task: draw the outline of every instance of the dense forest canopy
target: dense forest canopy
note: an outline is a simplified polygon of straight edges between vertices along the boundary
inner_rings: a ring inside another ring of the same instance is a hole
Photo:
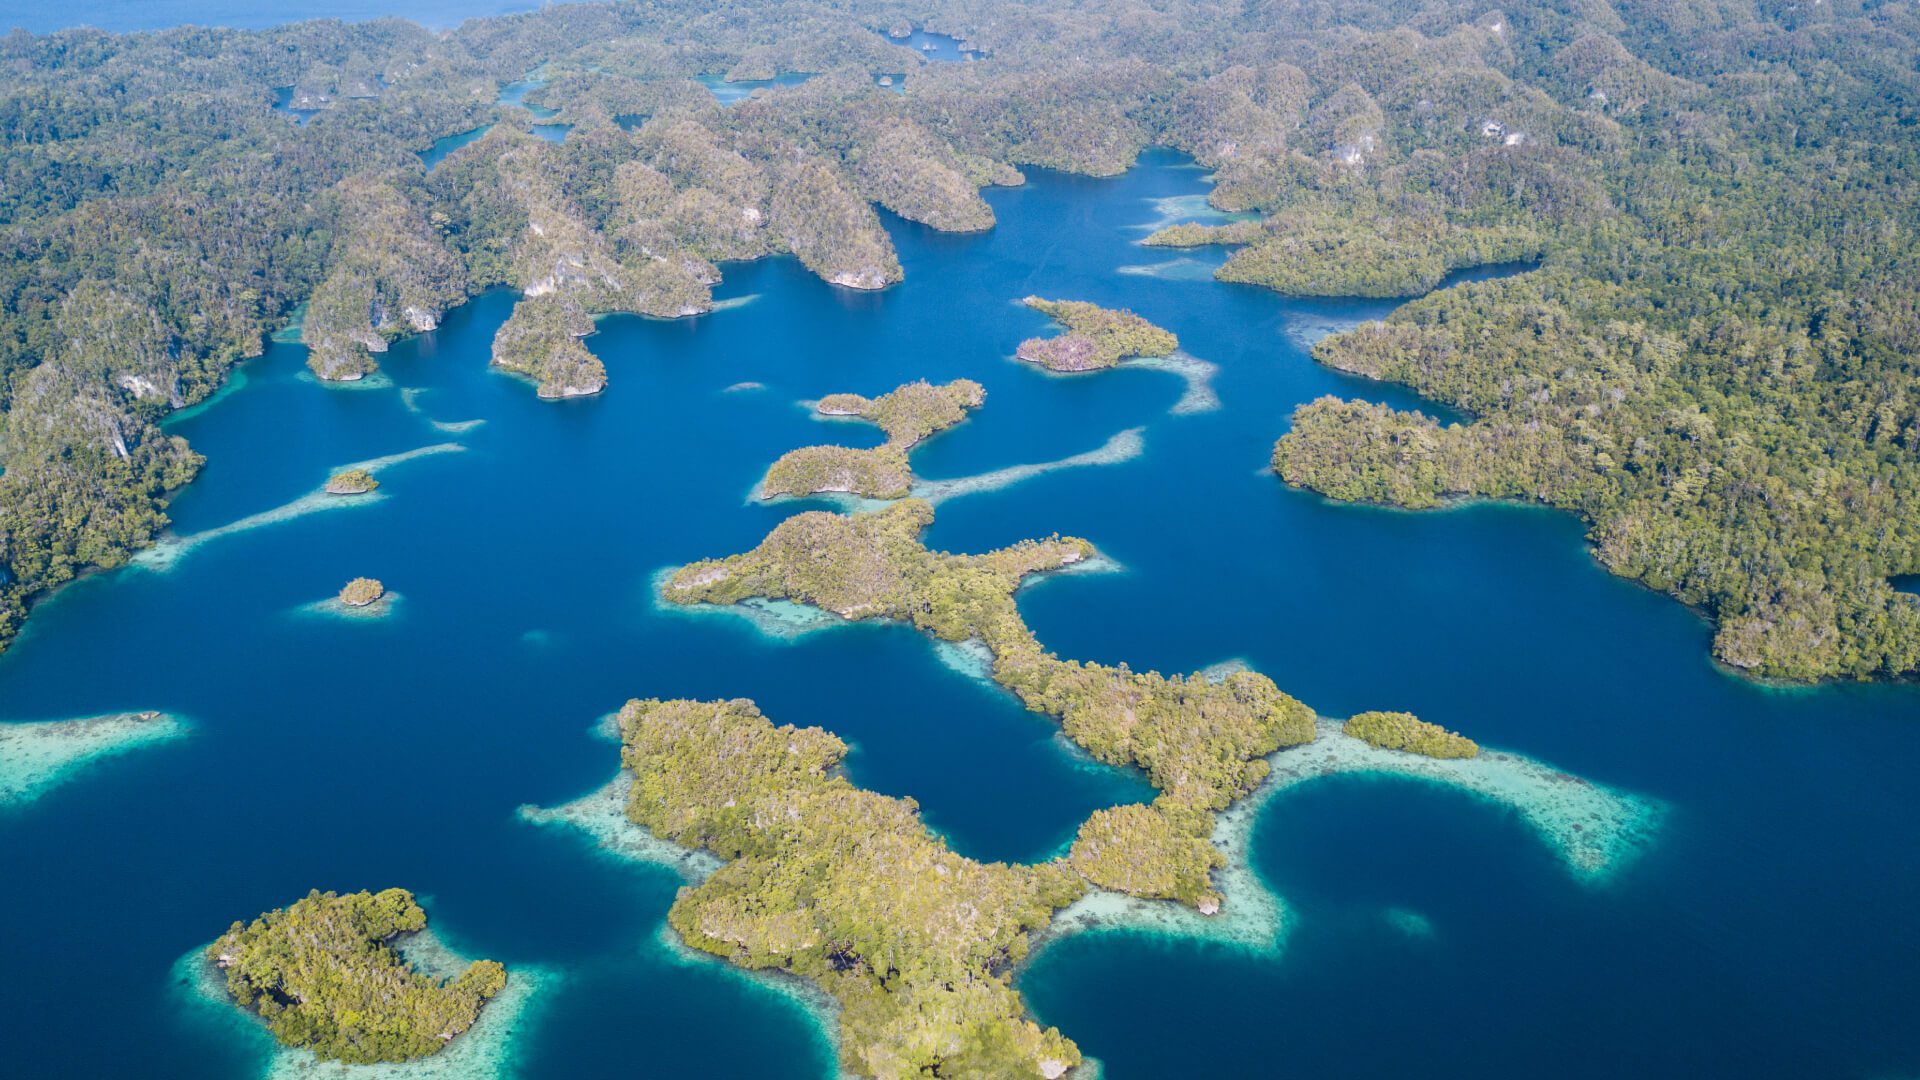
[[[1409,384],[1475,418],[1460,427],[1337,400],[1303,406],[1274,456],[1282,477],[1333,496],[1422,506],[1469,495],[1541,500],[1583,514],[1607,566],[1697,606],[1717,622],[1716,655],[1755,673],[1801,678],[1901,675],[1920,671],[1920,608],[1887,578],[1920,571],[1920,275],[1915,246],[1920,16],[1909,2],[1401,2],[812,2],[711,4],[664,0],[557,6],[435,33],[399,20],[111,35],[86,29],[0,38],[0,462],[0,644],[17,631],[30,600],[87,568],[115,566],[165,528],[167,495],[191,479],[201,459],[159,426],[168,411],[204,398],[304,302],[311,361],[322,378],[365,376],[392,337],[426,328],[473,291],[507,285],[526,297],[495,357],[556,395],[590,390],[605,378],[578,337],[604,311],[674,316],[708,310],[720,262],[789,253],[822,278],[852,288],[885,287],[903,273],[873,206],[952,232],[992,227],[982,186],[1021,183],[1023,166],[1111,175],[1153,143],[1182,149],[1216,172],[1215,203],[1258,216],[1217,229],[1176,227],[1156,243],[1236,245],[1221,277],[1305,295],[1418,295],[1461,267],[1528,259],[1533,272],[1436,293],[1315,350],[1323,363]],[[983,60],[937,65],[880,32],[906,24],[957,35]],[[783,72],[814,77],[723,109],[694,77],[764,78]],[[440,139],[484,127],[487,133],[429,170],[419,154]],[[527,106],[556,110],[565,142],[535,138]],[[522,104],[501,101],[502,86],[537,76]],[[903,94],[873,78],[906,72]]]

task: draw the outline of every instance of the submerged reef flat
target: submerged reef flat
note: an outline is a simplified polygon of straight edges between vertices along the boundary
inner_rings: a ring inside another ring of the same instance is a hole
[[[1137,427],[1118,432],[1098,449],[1050,462],[1017,465],[967,477],[916,482],[911,493],[913,498],[933,504],[968,495],[1000,490],[1040,475],[1069,468],[1118,464],[1135,459],[1144,452],[1144,428]]]
[[[1605,880],[1650,846],[1664,811],[1657,803],[1597,785],[1520,755],[1490,749],[1468,759],[1434,759],[1406,752],[1378,749],[1342,732],[1340,722],[1321,719],[1314,742],[1280,750],[1267,759],[1271,774],[1259,789],[1218,815],[1210,840],[1226,863],[1213,871],[1213,885],[1222,898],[1219,915],[1207,916],[1187,907],[1096,889],[1058,914],[1049,929],[1036,937],[1036,946],[1076,933],[1121,932],[1208,942],[1270,955],[1282,950],[1290,923],[1286,906],[1249,862],[1253,831],[1275,797],[1314,779],[1343,774],[1404,776],[1449,786],[1495,801],[1520,813],[1580,881],[1595,885]],[[1432,936],[1432,925],[1417,913],[1388,912],[1388,922],[1414,938]]]
[[[162,572],[172,569],[177,563],[205,543],[227,536],[296,519],[313,513],[374,504],[388,497],[377,490],[347,499],[329,493],[324,483],[313,491],[287,504],[243,518],[225,525],[182,536],[171,536],[135,555],[129,565]],[[466,447],[458,443],[442,443],[351,464],[330,471],[330,475],[358,469],[376,475],[384,470],[412,460],[443,453],[464,451]]]
[[[258,1020],[236,1008],[223,972],[208,959],[205,946],[192,950],[175,963],[171,980],[187,1006],[204,1020],[256,1048],[261,1063],[257,1075],[263,1080],[503,1080],[518,1073],[519,1043],[534,1023],[534,1005],[560,981],[556,973],[537,967],[516,965],[503,988],[488,1002],[475,1024],[431,1057],[411,1061],[356,1064],[321,1059],[311,1051],[280,1045]],[[438,974],[465,967],[468,963],[428,929],[397,946],[403,957],[423,971]]]
[[[1212,205],[1206,193],[1148,198],[1144,200],[1155,214],[1152,220],[1133,226],[1136,230],[1151,233],[1182,223],[1220,224],[1257,220],[1258,215],[1251,212],[1222,210]]]
[[[89,718],[23,723],[0,723],[0,807],[26,804],[68,779],[91,762],[184,736],[190,730],[185,722],[169,714],[149,711],[113,714]]]
[[[1577,877],[1599,883],[1615,874],[1650,846],[1664,815],[1663,805],[1643,797],[1616,791],[1514,753],[1484,749],[1472,758],[1439,759],[1376,747],[1342,732],[1336,722],[1321,720],[1319,738],[1310,744],[1272,757],[1269,788],[1276,793],[1322,777],[1341,774],[1376,774],[1405,776],[1459,788],[1513,809],[1531,826]]]
[[[1365,319],[1342,319],[1301,313],[1290,316],[1287,320],[1283,332],[1290,341],[1304,351],[1310,351],[1323,339],[1352,331],[1373,321]]]
[[[337,391],[360,391],[385,390],[394,388],[395,384],[391,377],[382,371],[375,371],[369,374],[347,378],[324,378],[308,370],[302,370],[294,375],[299,381]]]
[[[403,595],[397,592],[387,591],[374,601],[364,604],[350,604],[336,596],[302,605],[293,610],[299,616],[331,618],[354,622],[372,622],[381,620],[396,614],[404,601]]]
[[[674,603],[666,599],[667,584],[681,568],[667,566],[650,577],[650,597],[655,611],[691,617],[721,617],[744,620],[765,638],[776,641],[792,641],[806,634],[846,625],[846,620],[833,613],[809,604],[763,598],[747,598],[737,603],[727,605]]]
[[[664,868],[675,872],[691,884],[703,882],[724,864],[710,852],[686,848],[662,839],[629,821],[625,809],[631,797],[632,773],[622,770],[610,782],[579,798],[549,809],[526,804],[517,809],[519,819],[535,826],[570,828],[591,840],[602,854],[619,860]]]
[[[1137,358],[1123,362],[1120,367],[1172,372],[1185,380],[1186,388],[1182,396],[1168,411],[1174,415],[1186,415],[1217,410],[1220,406],[1220,400],[1211,382],[1219,366],[1177,350],[1170,356]]]
[[[432,418],[419,403],[420,397],[429,392],[430,388],[404,387],[400,390],[401,401],[409,411],[425,420],[437,431],[452,434],[461,434],[477,428],[485,424],[485,419],[475,419],[460,421],[444,421]]]
[[[1124,265],[1117,268],[1118,273],[1167,281],[1213,281],[1216,264],[1194,257],[1184,256],[1153,263]]]

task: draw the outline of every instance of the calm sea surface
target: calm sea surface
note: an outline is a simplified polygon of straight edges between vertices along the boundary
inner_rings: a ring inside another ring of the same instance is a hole
[[[970,552],[1059,531],[1089,537],[1125,571],[1047,581],[1021,600],[1039,639],[1063,656],[1179,672],[1240,657],[1325,714],[1398,708],[1669,806],[1653,850],[1602,887],[1578,882],[1517,816],[1462,793],[1408,781],[1347,777],[1276,798],[1258,821],[1254,865],[1293,911],[1293,932],[1278,956],[1133,934],[1073,938],[1049,947],[1019,980],[1032,1005],[1120,1078],[1203,1076],[1887,1077],[1920,1070],[1920,851],[1920,690],[1878,686],[1769,691],[1716,671],[1696,617],[1597,568],[1569,516],[1502,505],[1417,515],[1335,505],[1280,485],[1263,467],[1295,404],[1332,392],[1414,407],[1411,395],[1316,367],[1300,342],[1392,305],[1295,301],[1206,279],[1217,259],[1137,247],[1147,226],[1193,214],[1205,174],[1161,153],[1116,180],[1033,173],[1027,187],[989,192],[1000,227],[958,238],[888,218],[908,278],[880,295],[834,290],[786,259],[727,267],[722,295],[752,301],[693,321],[609,318],[590,342],[612,379],[604,396],[553,404],[487,367],[488,346],[513,297],[488,293],[381,358],[390,387],[328,390],[304,378],[302,347],[281,343],[244,368],[244,387],[174,425],[210,462],[172,511],[184,536],[297,500],[339,465],[451,441],[465,448],[395,465],[372,503],[225,535],[162,572],[135,567],[85,580],[43,605],[0,666],[0,719],[32,720],[153,707],[190,718],[190,738],[102,763],[28,807],[0,813],[0,1071],[12,1076],[248,1077],[258,1071],[257,1046],[184,1007],[171,965],[229,925],[317,888],[412,888],[444,935],[467,952],[561,973],[521,1040],[522,1076],[827,1077],[831,1054],[800,1007],[716,962],[682,963],[659,940],[678,877],[606,858],[579,834],[522,823],[515,807],[563,803],[607,781],[618,755],[588,729],[630,696],[753,697],[775,721],[826,726],[853,742],[852,779],[915,800],[957,850],[991,860],[1047,858],[1093,809],[1148,796],[1140,779],[1064,752],[1050,722],[944,664],[907,628],[855,626],[777,642],[738,619],[656,613],[648,581],[661,567],[748,548],[801,503],[748,505],[747,493],[775,456],[800,445],[878,435],[813,420],[795,403],[840,390],[876,394],[912,378],[981,380],[990,396],[972,420],[915,452],[919,474],[942,479],[1077,454],[1143,426],[1145,454],[1124,464],[1069,469],[942,504],[929,543]],[[1164,371],[1053,379],[1008,358],[1045,321],[1012,301],[1030,293],[1130,307],[1179,334],[1186,352],[1217,365],[1218,411],[1170,416],[1184,383]],[[404,598],[390,619],[354,622],[298,614],[357,574],[379,577]]]

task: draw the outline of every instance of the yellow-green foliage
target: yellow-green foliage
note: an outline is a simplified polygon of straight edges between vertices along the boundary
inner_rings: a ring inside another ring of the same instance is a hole
[[[910,492],[912,477],[906,452],[890,444],[870,449],[859,449],[836,446],[810,446],[787,452],[771,466],[761,485],[762,498],[780,495],[805,495],[824,492],[851,493],[878,499],[902,498]]]
[[[915,803],[858,789],[834,773],[847,748],[843,741],[819,728],[776,727],[749,702],[631,701],[620,712],[624,764],[635,776],[626,812],[631,820],[676,843],[708,849],[730,862],[701,885],[682,891],[667,918],[689,944],[746,967],[785,971],[814,980],[841,1003],[841,1054],[847,1069],[870,1076],[1056,1076],[1081,1061],[1077,1048],[1056,1030],[1036,1026],[1010,983],[1010,970],[1027,954],[1029,934],[1085,889],[1077,874],[1061,862],[1026,867],[980,863],[953,853],[921,823]]]
[[[811,512],[786,519],[752,552],[682,567],[663,589],[669,602],[726,604],[753,597],[799,600],[853,619],[881,617],[907,621],[945,640],[980,639],[994,655],[993,677],[1035,710],[1059,716],[1067,736],[1105,762],[1143,767],[1157,787],[1188,804],[1218,810],[1255,788],[1268,772],[1264,757],[1283,746],[1309,742],[1314,735],[1313,712],[1257,673],[1240,672],[1218,682],[1059,659],[1044,650],[1020,616],[1013,594],[1027,575],[1077,563],[1095,552],[1086,540],[1056,537],[971,556],[929,551],[918,538],[934,515],[928,503],[909,499],[884,510],[856,516]]]
[[[880,500],[907,496],[913,482],[906,451],[919,442],[962,421],[969,410],[984,403],[985,390],[973,380],[961,379],[936,387],[923,380],[902,386],[876,399],[848,393],[829,395],[815,405],[821,415],[857,417],[873,422],[887,433],[886,445],[864,450],[829,445],[801,448],[782,456],[770,469],[761,486],[762,497],[844,491]]]
[[[949,147],[912,122],[891,118],[871,125],[850,155],[854,173],[864,191],[873,199],[903,217],[949,232],[970,232],[991,229],[996,221],[992,210],[978,195],[978,185],[969,178],[961,161]]]
[[[886,432],[889,443],[905,449],[964,420],[968,411],[983,405],[985,389],[972,379],[958,379],[938,387],[923,380],[903,385],[875,400],[852,394],[831,394],[816,404],[817,411],[824,415],[856,416],[869,420]]]
[[[1479,752],[1478,744],[1471,739],[1419,719],[1414,714],[1403,712],[1372,711],[1356,714],[1344,723],[1343,731],[1376,747],[1418,754],[1429,757],[1447,759],[1476,757]]]
[[[335,381],[360,378],[377,368],[371,354],[385,351],[390,340],[404,333],[434,329],[445,310],[465,299],[468,279],[460,258],[448,248],[417,205],[389,179],[357,175],[341,182],[330,193],[338,228],[345,234],[325,277],[314,289],[302,327],[302,339],[309,348],[308,365],[318,376]]]
[[[1151,806],[1137,804],[1098,810],[1081,826],[1068,858],[1072,866],[1090,881],[1103,888],[1147,898],[1173,900],[1208,911],[1217,911],[1223,899],[1211,886],[1210,872],[1227,864],[1224,856],[1210,842],[1211,815],[1164,797]]]
[[[326,485],[326,491],[331,494],[344,495],[364,494],[378,488],[379,482],[363,467],[345,470],[330,477]]]
[[[878,289],[901,280],[903,274],[892,244],[871,206],[854,193],[840,171],[820,158],[807,157],[782,169],[771,198],[771,226],[785,241],[786,245],[810,271],[835,284],[862,289]]]
[[[1326,396],[1296,411],[1293,430],[1277,442],[1270,461],[1275,471],[1289,483],[1312,488],[1337,499],[1426,508],[1440,505],[1447,496],[1468,493],[1493,493],[1494,478],[1483,476],[1482,458],[1468,445],[1472,438],[1462,426],[1443,427],[1425,415],[1366,402],[1344,400]]]
[[[376,579],[359,577],[349,581],[340,591],[338,595],[341,602],[354,607],[365,607],[381,599],[385,594],[384,585]]]
[[[240,1006],[257,1014],[280,1043],[309,1049],[323,1059],[360,1063],[409,1061],[436,1053],[476,1021],[485,1002],[505,987],[505,968],[495,961],[477,961],[451,980],[432,978],[413,970],[392,947],[394,937],[425,930],[426,914],[405,889],[389,889],[378,893],[360,892],[343,896],[315,891],[286,908],[268,912],[249,924],[237,922],[207,950],[207,958],[224,970],[227,986]]]
[[[1143,242],[1147,246],[1185,248],[1215,245],[1238,245],[1254,242],[1264,234],[1264,228],[1259,221],[1237,221],[1219,225],[1208,225],[1196,223],[1182,223],[1162,228],[1149,235]]]
[[[1263,285],[1291,295],[1388,297],[1416,295],[1434,289],[1449,272],[1477,266],[1539,258],[1545,246],[1539,232],[1523,226],[1472,227],[1453,224],[1443,219],[1385,215],[1369,218],[1342,208],[1286,212],[1263,224],[1259,233],[1235,228],[1232,242],[1247,243],[1216,272],[1218,280]]]
[[[1127,358],[1168,356],[1179,348],[1176,336],[1128,310],[1112,310],[1082,301],[1048,300],[1031,295],[1023,300],[1027,306],[1044,313],[1067,329],[1067,333],[1052,339],[1032,338],[1020,344],[1017,356],[1057,371],[1086,371],[1112,367]]]
[[[552,292],[523,298],[497,332],[492,347],[492,364],[535,381],[539,397],[552,399],[596,393],[605,388],[606,378],[604,366],[579,340],[593,331],[593,323],[579,303],[563,293]]]

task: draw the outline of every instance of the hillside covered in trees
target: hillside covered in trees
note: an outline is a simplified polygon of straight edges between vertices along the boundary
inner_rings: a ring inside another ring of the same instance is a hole
[[[400,20],[115,35],[84,29],[0,39],[0,411],[0,644],[17,632],[31,600],[89,568],[116,566],[165,528],[168,495],[193,478],[200,457],[159,425],[169,411],[203,399],[305,303],[304,340],[320,377],[365,377],[393,337],[427,328],[474,291],[507,286],[526,297],[495,358],[555,395],[591,392],[606,377],[580,336],[609,311],[673,317],[706,311],[725,262],[789,253],[824,281],[852,289],[885,288],[904,273],[875,207],[939,230],[992,228],[981,187],[1022,182],[1023,167],[1112,175],[1154,143],[1180,148],[1216,173],[1215,203],[1257,219],[1167,230],[1154,243],[1234,245],[1220,277],[1302,295],[1417,296],[1460,269],[1519,260],[1537,269],[1417,299],[1386,322],[1321,342],[1323,363],[1411,385],[1475,418],[1457,429],[1345,402],[1305,405],[1274,456],[1282,477],[1335,496],[1422,506],[1465,495],[1541,500],[1583,515],[1606,566],[1696,606],[1716,621],[1715,654],[1754,673],[1797,678],[1894,676],[1920,671],[1920,608],[1887,579],[1920,571],[1920,415],[1915,126],[1920,17],[1910,3],[1596,0],[1587,4],[1113,0],[1089,4],[640,1],[559,5],[434,33]],[[935,64],[880,32],[906,24],[958,35],[983,60]],[[695,77],[765,78],[783,72],[814,77],[722,108]],[[571,128],[559,144],[529,134],[534,115],[500,91],[534,74],[526,99]],[[487,129],[430,169],[420,155],[439,139]],[[903,73],[904,94],[875,85],[874,75]],[[283,87],[310,120],[274,107]]]

